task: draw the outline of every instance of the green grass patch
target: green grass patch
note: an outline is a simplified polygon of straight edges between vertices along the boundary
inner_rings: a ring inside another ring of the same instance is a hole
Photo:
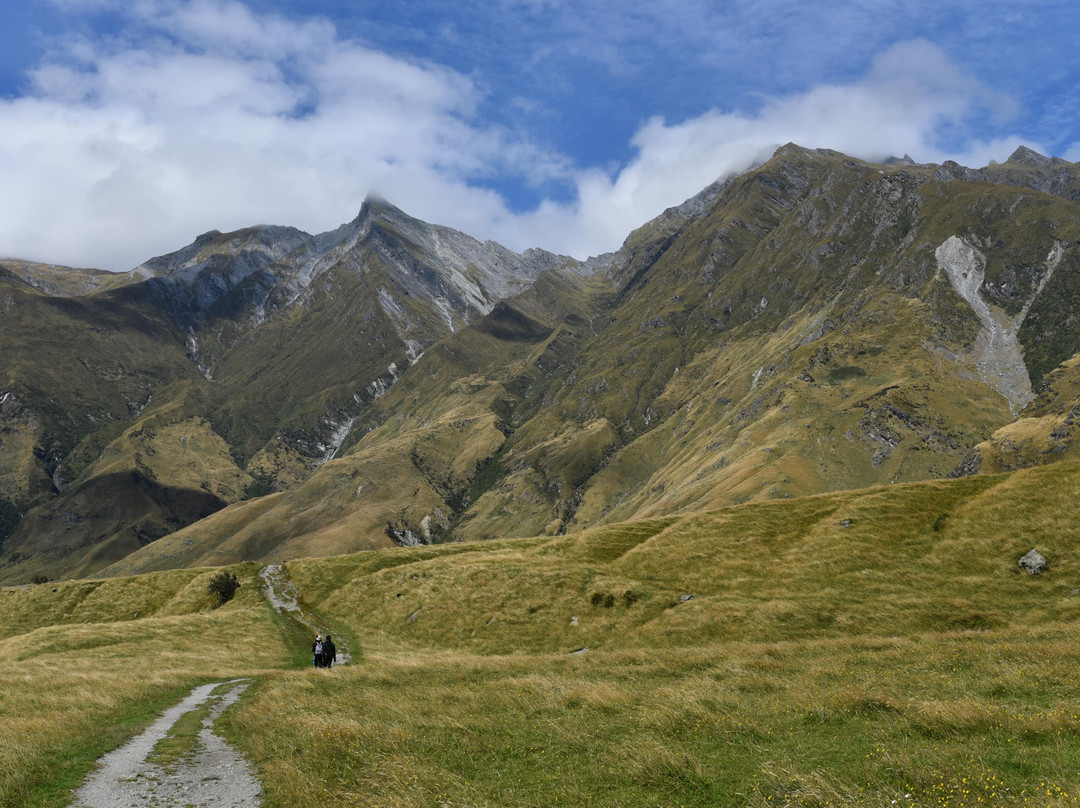
[[[167,769],[179,762],[192,759],[200,749],[199,735],[204,721],[209,715],[218,698],[209,700],[202,705],[182,715],[155,746],[147,758],[148,762],[161,766]]]

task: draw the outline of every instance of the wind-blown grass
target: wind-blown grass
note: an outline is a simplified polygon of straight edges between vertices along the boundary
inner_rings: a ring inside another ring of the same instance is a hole
[[[186,571],[100,584],[80,600],[72,593],[86,581],[0,594],[0,616],[21,615],[18,633],[3,641],[2,781],[43,804],[60,804],[60,787],[45,791],[42,783],[73,783],[95,750],[109,746],[180,688],[216,676],[264,673],[219,724],[256,764],[269,808],[318,805],[373,806],[883,806],[1070,805],[1080,801],[1080,567],[1080,463],[1062,463],[1017,473],[868,489],[599,528],[585,533],[541,539],[398,549],[286,564],[308,608],[346,629],[356,642],[352,667],[273,672],[272,668],[304,664],[310,640],[277,623],[258,600],[250,566],[237,601],[207,612],[194,595],[214,571]],[[1017,559],[1035,545],[1051,560],[1050,571],[1034,578],[1018,570]],[[82,623],[92,593],[103,603],[108,590],[117,607],[98,623]],[[138,653],[154,662],[132,676],[131,659]],[[150,615],[130,619],[137,599]],[[34,607],[2,606],[29,597]]]
[[[729,645],[721,649],[603,652],[574,656],[485,657],[451,653],[420,658],[367,656],[365,664],[324,676],[291,673],[263,685],[232,719],[234,733],[262,765],[269,807],[321,804],[418,806],[427,805],[889,805],[1071,804],[1078,777],[1080,691],[1073,675],[1080,654],[1059,627],[1034,636],[1021,632],[878,640]],[[284,717],[272,705],[290,703]]]
[[[365,645],[364,664],[333,672],[285,674],[264,681],[229,719],[232,734],[262,766],[269,807],[320,804],[399,806],[637,805],[1065,805],[1080,801],[1080,658],[1077,484],[1080,466],[1063,464],[1011,475],[873,489],[608,528],[538,542],[411,549],[287,565],[318,608],[348,623]],[[1015,560],[1034,545],[1052,558],[1052,570],[1035,579],[1019,571]]]

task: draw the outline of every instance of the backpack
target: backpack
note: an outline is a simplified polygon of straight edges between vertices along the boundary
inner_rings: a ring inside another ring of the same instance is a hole
[[[320,641],[315,643],[314,651],[315,655],[321,655],[323,652],[323,643]]]

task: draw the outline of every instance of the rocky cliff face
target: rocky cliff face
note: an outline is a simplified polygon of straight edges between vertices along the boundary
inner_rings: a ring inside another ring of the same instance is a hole
[[[1077,166],[1019,150],[1007,163],[978,170],[895,161],[881,166],[789,144],[764,165],[714,185],[634,232],[618,252],[583,263],[537,250],[521,255],[412,218],[379,199],[368,200],[355,220],[321,236],[267,227],[205,237],[80,296],[86,275],[51,284],[73,298],[50,293],[45,269],[0,275],[15,310],[47,311],[73,335],[107,321],[125,341],[110,365],[86,353],[67,358],[77,391],[55,378],[35,387],[30,358],[2,382],[3,439],[15,458],[0,469],[11,508],[36,510],[11,533],[0,560],[9,579],[39,569],[129,572],[174,565],[340,552],[389,544],[551,533],[619,520],[868,485],[940,477],[993,453],[985,446],[1080,347],[1080,322],[1074,316],[1080,268],[1080,214],[1074,195]],[[86,510],[86,491],[121,499],[132,485],[145,507],[113,524]],[[186,527],[204,501],[180,496],[195,489],[231,505]],[[58,351],[58,345],[5,330],[14,351]]]

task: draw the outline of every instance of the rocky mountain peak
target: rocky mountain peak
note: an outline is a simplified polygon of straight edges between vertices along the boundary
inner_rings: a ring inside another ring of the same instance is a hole
[[[807,148],[793,142],[789,142],[776,148],[772,155],[772,158],[801,158],[810,157],[815,154],[815,150]]]
[[[421,225],[427,224],[409,216],[377,192],[371,192],[366,196],[356,217],[350,224],[360,227],[372,221],[383,219],[388,220],[406,220]]]
[[[258,225],[226,233],[216,230],[211,230],[198,236],[192,243],[174,252],[152,258],[135,268],[132,272],[147,277],[160,277],[166,275],[178,275],[178,279],[189,284],[214,256],[249,257],[248,263],[261,265],[281,257],[310,237],[304,232],[292,227],[265,225]]]
[[[1022,145],[1013,152],[1006,162],[1013,163],[1017,163],[1038,168],[1045,168],[1051,164],[1051,159],[1027,147]]]
[[[314,260],[320,265],[313,274],[318,275],[328,264],[327,258],[332,263],[357,246],[357,244],[370,238],[373,227],[380,225],[387,227],[399,238],[404,237],[408,242],[417,243],[426,241],[436,226],[410,216],[376,192],[371,192],[365,198],[355,218],[333,230],[322,233],[314,237]]]

